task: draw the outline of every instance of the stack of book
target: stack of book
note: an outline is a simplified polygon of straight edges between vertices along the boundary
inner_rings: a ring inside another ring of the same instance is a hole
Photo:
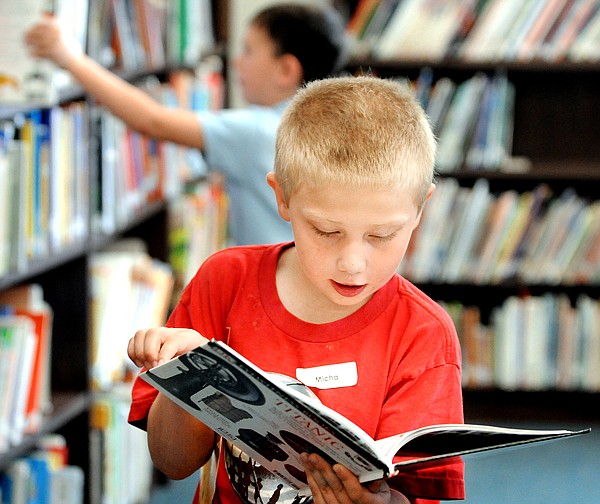
[[[458,58],[469,61],[513,61],[526,62],[535,60],[553,62],[572,60],[598,61],[600,55],[597,50],[600,34],[600,7],[597,2],[585,0],[407,0],[360,0],[348,25],[348,30],[354,41],[354,55],[359,56],[372,56],[381,59],[436,61],[446,58]]]
[[[30,454],[11,462],[6,471],[0,474],[0,487],[2,502],[13,504],[84,504],[84,474],[82,468],[68,464],[68,449],[65,439],[60,435],[54,434],[42,437],[36,449]]]
[[[53,311],[49,305],[44,301],[41,287],[36,284],[27,284],[0,292],[0,383],[2,383],[2,396],[0,400],[0,453],[22,442],[25,435],[37,433],[41,427],[43,415],[53,409],[50,394],[50,374],[49,367],[51,347]]]
[[[215,44],[211,6],[209,0],[179,0],[175,2],[158,2],[150,0],[111,0],[113,1],[91,2],[88,31],[87,53],[104,66],[129,72],[161,69],[165,64],[174,65],[195,65]]]
[[[138,504],[148,502],[153,480],[153,468],[147,445],[147,436],[145,432],[128,424],[127,417],[131,400],[131,383],[120,383],[108,393],[96,393],[90,415],[90,462],[89,483],[92,503]]]
[[[443,178],[438,181],[435,194],[425,207],[420,225],[415,232],[399,271],[412,280],[419,282],[462,282],[478,284],[496,284],[508,281],[520,281],[527,284],[550,285],[574,285],[597,284],[600,279],[600,262],[598,258],[600,235],[599,213],[600,201],[586,201],[569,188],[557,196],[543,183],[532,190],[519,193],[511,189],[497,194],[490,192],[488,180],[478,179],[472,188],[460,186],[454,178]]]
[[[600,323],[600,305],[598,300],[582,294],[573,302],[564,294],[559,295],[548,293],[542,296],[510,296],[502,305],[494,309],[487,324],[483,323],[479,308],[456,303],[440,302],[453,317],[460,338],[463,355],[463,385],[468,388],[482,388],[495,387],[507,390],[564,390],[596,393],[600,391]]]
[[[110,390],[115,384],[125,381],[135,371],[127,356],[127,343],[138,329],[164,325],[172,297],[174,281],[172,270],[167,264],[149,257],[142,241],[132,239],[118,242],[105,251],[94,254],[90,262],[90,278],[92,294],[91,305],[91,380],[93,390]]]
[[[89,107],[84,102],[74,102],[66,106],[32,110],[2,123],[0,137],[0,274],[23,271],[31,259],[45,256],[86,239],[88,235],[88,214],[90,206],[89,177],[90,168],[88,147],[90,138],[88,124]]]

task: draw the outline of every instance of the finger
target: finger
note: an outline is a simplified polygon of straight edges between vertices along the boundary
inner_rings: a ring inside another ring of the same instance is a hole
[[[160,346],[159,336],[155,333],[157,332],[150,329],[137,330],[130,343],[131,351],[134,357],[134,361],[138,365],[150,369],[156,365],[158,353]]]
[[[144,359],[147,368],[152,368],[166,361],[169,357],[165,358],[160,356],[167,341],[171,330],[163,327],[158,328],[152,328],[144,331],[144,336],[141,342]],[[168,355],[169,351],[168,348],[164,353]]]
[[[197,347],[208,340],[201,336],[197,331],[189,329],[163,328],[161,343],[157,358],[160,364]]]
[[[315,454],[310,454],[307,458],[307,470],[311,475],[318,490],[324,502],[329,504],[342,503],[351,503],[344,485],[330,464],[321,457]]]
[[[135,340],[133,336],[128,342],[127,351],[128,356],[130,359],[136,366],[141,367],[143,366],[143,362],[140,360],[136,354],[135,349]]]
[[[384,493],[388,488],[386,481],[380,480],[372,481],[366,486],[361,483],[356,476],[347,468],[340,464],[335,464],[332,469],[335,473],[344,487],[345,492],[352,503],[371,502],[371,497],[375,497],[377,493]]]
[[[177,355],[185,352],[180,350],[186,346],[175,337],[169,337],[164,339],[163,339],[162,343],[157,354],[157,366],[171,359]]]
[[[319,478],[318,473],[313,467],[311,463],[308,460],[308,455],[304,452],[301,457],[305,470],[308,485],[310,489],[313,500],[313,504],[325,504],[325,499],[321,492],[320,486],[324,483],[320,485],[315,476]]]

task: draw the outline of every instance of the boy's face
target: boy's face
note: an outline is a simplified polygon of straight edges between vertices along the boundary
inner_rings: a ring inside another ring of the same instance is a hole
[[[242,53],[234,59],[234,65],[237,72],[240,85],[245,99],[250,103],[260,105],[272,105],[280,100],[277,88],[278,81],[281,71],[282,58],[276,55],[276,46],[265,31],[251,24],[246,31],[244,38]]]
[[[376,291],[386,284],[397,270],[404,255],[413,231],[418,224],[420,215],[412,194],[399,190],[374,190],[329,186],[316,189],[301,189],[293,193],[288,204],[279,207],[283,218],[291,221],[302,280],[314,298],[333,307],[346,307],[350,313],[366,303]]]

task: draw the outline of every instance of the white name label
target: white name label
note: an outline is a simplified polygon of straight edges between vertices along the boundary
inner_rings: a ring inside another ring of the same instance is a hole
[[[296,378],[308,386],[321,389],[326,389],[348,387],[356,385],[358,380],[357,371],[357,367],[355,362],[349,362],[345,363],[336,364],[307,368],[296,368]]]

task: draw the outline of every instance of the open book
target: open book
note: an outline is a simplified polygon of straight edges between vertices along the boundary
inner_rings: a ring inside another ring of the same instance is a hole
[[[215,341],[211,341],[187,353],[143,373],[141,377],[223,437],[228,440],[269,471],[279,476],[295,488],[301,490],[307,487],[300,458],[301,452],[318,453],[331,463],[342,463],[358,476],[362,482],[388,477],[407,466],[435,464],[453,457],[479,452],[556,439],[585,433],[591,430],[523,430],[483,425],[451,424],[429,426],[376,441],[356,425],[335,411],[325,406],[300,382],[280,375],[264,372],[225,344]]]

